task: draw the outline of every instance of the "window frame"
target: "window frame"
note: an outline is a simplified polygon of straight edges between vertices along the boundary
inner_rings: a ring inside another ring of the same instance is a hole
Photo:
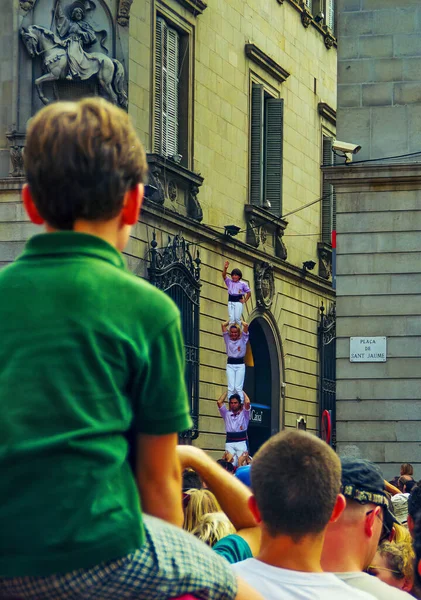
[[[336,228],[336,191],[333,185],[325,182],[325,176],[322,170],[321,175],[321,192],[320,215],[320,241],[331,246],[332,242],[332,233]],[[325,161],[324,151],[325,139],[330,139],[332,142],[337,138],[334,132],[325,127],[322,127],[321,134],[321,144],[320,148],[321,156],[321,164],[323,167],[328,166],[332,166],[336,163],[333,151],[331,160],[328,165]],[[325,222],[324,217],[327,211],[326,207],[327,201],[325,198],[327,188],[331,189],[332,196],[329,199],[329,208],[330,216],[329,220],[330,226],[330,235],[326,236],[324,229]]]
[[[282,189],[283,165],[283,146],[284,134],[283,130],[284,122],[284,114],[282,114],[282,145],[281,150],[282,160],[280,168],[281,170],[280,199],[279,215],[272,211],[272,209],[264,205],[265,201],[265,188],[267,177],[267,162],[266,158],[267,148],[267,133],[265,111],[263,111],[263,134],[261,142],[262,165],[261,176],[262,180],[260,184],[261,188],[261,196],[260,203],[253,202],[252,193],[252,142],[253,108],[252,104],[253,90],[254,85],[262,86],[264,95],[264,104],[266,104],[266,100],[274,99],[283,101],[283,112],[285,105],[285,100],[282,96],[280,90],[272,86],[265,80],[252,71],[250,71],[249,84],[249,149],[248,172],[248,203],[252,206],[256,206],[279,218],[282,216],[282,202],[283,198]]]
[[[151,135],[151,147],[156,153],[156,133],[155,126],[156,104],[156,75],[157,65],[156,61],[157,51],[157,17],[164,19],[168,26],[177,31],[180,37],[179,61],[181,68],[179,72],[178,122],[178,152],[182,157],[180,164],[191,171],[193,163],[193,130],[194,116],[193,112],[194,102],[194,64],[195,30],[194,25],[162,3],[157,3],[153,21],[153,49],[152,56],[153,66],[151,76],[151,101],[152,105],[150,125]]]

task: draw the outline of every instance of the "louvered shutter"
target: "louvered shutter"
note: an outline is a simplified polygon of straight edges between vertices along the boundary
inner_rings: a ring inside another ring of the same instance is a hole
[[[167,28],[167,71],[165,96],[166,112],[166,140],[165,155],[170,156],[178,154],[178,135],[179,95],[178,75],[179,63],[179,35],[177,31],[171,28]]]
[[[334,28],[335,16],[335,0],[326,0],[326,23],[329,28],[333,31],[334,31],[335,27]]]
[[[334,189],[332,185],[326,182],[324,175],[323,174],[322,197],[322,241],[326,243],[331,243],[331,233],[335,226],[336,228],[336,194],[334,197]],[[323,137],[323,166],[331,166],[334,164],[333,159],[333,150],[332,152],[333,138]]]
[[[154,91],[155,101],[154,124],[154,151],[159,154],[163,154],[163,91],[164,69],[163,58],[164,60],[164,41],[166,25],[165,21],[163,19],[158,17],[156,24],[155,51],[155,87]]]
[[[250,203],[257,206],[261,206],[263,201],[263,186],[264,164],[264,148],[263,144],[264,126],[264,94],[263,85],[252,83],[251,114],[251,136],[250,159]]]
[[[311,13],[312,11],[312,0],[306,0],[306,4],[310,11]]]
[[[281,216],[282,204],[282,182],[283,160],[283,117],[284,99],[268,98],[265,103],[265,172],[264,201],[263,206],[275,215]]]
[[[169,27],[163,18],[158,17],[156,26],[155,77],[155,103],[154,126],[154,151],[164,156],[171,156],[178,153],[178,138],[179,88],[178,72],[179,62],[179,35],[177,31]]]

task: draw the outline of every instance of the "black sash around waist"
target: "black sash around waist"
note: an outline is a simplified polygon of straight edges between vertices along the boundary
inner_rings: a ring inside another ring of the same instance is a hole
[[[243,295],[242,294],[238,295],[233,295],[229,294],[229,301],[232,302],[240,302],[240,301],[243,297]]]
[[[226,435],[226,441],[227,443],[241,441],[246,441],[248,440],[247,431],[241,431],[239,432],[227,432]]]
[[[244,364],[244,357],[228,357],[227,360],[227,364]]]

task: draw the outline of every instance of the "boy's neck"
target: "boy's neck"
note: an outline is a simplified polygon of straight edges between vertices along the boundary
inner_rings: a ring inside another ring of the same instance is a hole
[[[72,231],[92,235],[102,239],[121,252],[126,244],[126,237],[123,230],[119,227],[119,217],[106,221],[97,221],[77,220],[74,224]],[[46,223],[45,226],[46,233],[52,233],[61,231]]]

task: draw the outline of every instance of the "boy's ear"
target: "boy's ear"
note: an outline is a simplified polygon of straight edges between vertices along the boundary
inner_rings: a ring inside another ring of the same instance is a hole
[[[122,216],[123,224],[131,226],[135,224],[138,220],[139,215],[141,206],[143,201],[144,193],[144,188],[143,184],[138,184],[133,188],[127,191],[125,195],[123,207],[122,212]]]
[[[22,194],[22,198],[25,209],[32,223],[37,224],[35,225],[40,225],[44,224],[44,220],[39,213],[36,207],[28,184],[27,183],[23,185]]]

